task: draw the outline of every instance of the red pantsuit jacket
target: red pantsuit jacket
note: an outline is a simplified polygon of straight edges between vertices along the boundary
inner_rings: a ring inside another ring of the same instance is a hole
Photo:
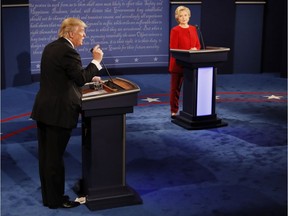
[[[195,47],[200,50],[200,44],[196,27],[189,25],[189,28],[183,28],[179,26],[176,26],[171,29],[170,36],[170,49],[182,49],[189,50],[194,47]],[[182,73],[183,71],[183,67],[177,64],[175,58],[170,55],[170,58],[169,71],[173,73]]]

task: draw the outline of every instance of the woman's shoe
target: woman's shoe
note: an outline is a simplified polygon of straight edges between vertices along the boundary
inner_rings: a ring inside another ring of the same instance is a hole
[[[171,113],[171,118],[174,119],[176,118],[176,113]]]

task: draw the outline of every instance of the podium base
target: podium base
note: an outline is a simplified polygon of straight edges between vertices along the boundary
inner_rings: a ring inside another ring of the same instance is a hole
[[[139,195],[133,189],[128,186],[121,186],[121,187],[106,189],[97,190],[93,190],[92,195],[90,195],[86,196],[86,203],[85,203],[89,210],[93,211],[97,210],[106,209],[125,206],[132,205],[142,204],[143,202]]]
[[[105,188],[96,189],[94,188],[90,188],[85,194],[83,186],[83,181],[81,178],[75,185],[73,189],[78,196],[80,197],[85,196],[86,198],[86,202],[85,204],[90,211],[120,207],[132,205],[144,204],[141,198],[135,190],[128,186],[117,186]]]
[[[228,123],[222,121],[222,119],[216,117],[216,115],[210,116],[212,117],[206,116],[202,118],[200,117],[192,117],[188,114],[184,112],[180,112],[180,115],[175,117],[171,122],[188,130],[194,130],[207,129],[212,128],[223,127],[228,125]]]
[[[143,203],[142,199],[141,198],[135,190],[128,186],[118,186],[103,188],[89,188],[85,193],[85,191],[82,178],[74,185],[73,189],[76,194],[80,197],[86,196],[86,202],[85,204],[90,211],[120,207],[132,205],[138,205]]]

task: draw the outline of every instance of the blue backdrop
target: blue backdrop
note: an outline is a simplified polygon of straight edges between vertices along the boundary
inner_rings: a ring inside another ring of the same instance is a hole
[[[88,26],[86,31],[87,37],[84,41],[84,45],[78,49],[82,57],[84,66],[91,60],[91,53],[88,51],[97,44],[100,44],[105,54],[104,59],[105,64],[111,68],[132,67],[142,65],[140,67],[167,66],[168,62],[169,19],[169,1],[161,0],[150,0],[142,1],[138,0],[134,1],[120,0],[109,1],[103,0],[94,1],[88,0],[66,0],[59,2],[52,1],[30,0],[30,33],[31,55],[31,68],[32,74],[39,73],[39,66],[42,51],[45,45],[57,38],[59,27],[63,19],[67,17],[77,17],[83,20]]]
[[[287,76],[287,35],[286,31],[287,27],[287,22],[285,18],[283,19],[286,9],[287,1],[283,0],[260,3],[242,3],[237,0],[235,14],[230,15],[236,22],[228,25],[234,32],[234,37],[230,37],[231,43],[231,49],[229,61],[225,65],[232,61],[233,63],[230,73],[242,73],[281,72],[283,77]],[[33,53],[31,53],[30,40],[30,15],[29,11],[33,0],[2,0],[1,62],[1,90],[13,86],[25,85],[39,80],[39,74],[34,64],[34,72],[30,66],[30,56],[34,59]],[[146,2],[154,3],[154,1],[139,1],[129,1],[139,10],[147,8],[146,17],[153,14],[148,10],[154,10],[153,15],[162,16],[161,22],[158,26],[162,28],[162,34],[161,42],[158,41],[158,45],[162,45],[158,51],[154,48],[144,49],[151,51],[152,55],[159,55],[152,59],[153,66],[150,62],[148,67],[144,63],[148,63],[147,58],[141,58],[148,54],[142,53],[143,49],[132,52],[131,50],[124,52],[129,54],[128,58],[118,55],[125,53],[118,50],[108,51],[108,45],[103,42],[100,37],[96,38],[96,31],[101,29],[101,25],[91,25],[92,21],[83,17],[84,20],[89,26],[87,30],[88,37],[84,40],[85,45],[79,51],[81,55],[89,55],[85,61],[90,61],[88,48],[90,43],[94,45],[94,42],[101,42],[102,48],[106,49],[104,61],[112,74],[167,73],[168,62],[165,63],[162,58],[167,59],[169,30],[171,26],[176,24],[174,17],[174,11],[179,2],[170,2],[170,9],[169,6],[169,1],[161,1],[162,12],[159,12],[159,8],[151,6],[136,7],[136,3]],[[209,42],[211,38],[222,46],[227,46],[223,43],[227,41],[218,35],[217,31],[207,34],[204,29],[212,29],[213,25],[224,27],[223,21],[219,22],[217,16],[213,16],[205,17],[211,13],[207,12],[206,3],[199,1],[191,3],[185,1],[185,5],[191,8],[192,13],[191,24],[198,24],[200,27],[207,45],[218,45],[214,42]],[[62,9],[56,8],[53,13],[49,8],[51,13],[50,17],[56,19],[51,23],[51,27],[47,31],[51,30],[51,37],[57,37],[58,28],[63,17],[68,15],[61,14],[61,10],[65,9],[64,3],[66,1],[62,1]],[[126,21],[119,21],[120,16],[110,13],[114,18],[112,20],[115,25]],[[70,10],[76,17],[78,9],[84,6],[80,5]],[[228,10],[226,4],[219,2],[224,11]],[[147,26],[153,28],[153,22],[160,22],[157,18]],[[108,18],[108,11],[105,18],[101,19],[101,23],[109,23],[104,21]],[[90,16],[99,15],[97,11],[92,12],[92,6]],[[39,40],[47,40],[48,36],[42,35]],[[60,2],[49,0],[41,2],[45,5],[49,2]],[[106,0],[107,3],[120,2],[124,1]],[[38,34],[45,29],[42,25],[39,29]],[[110,33],[105,36],[116,37],[117,35]],[[137,16],[141,12],[135,12],[130,15]],[[102,0],[94,3],[103,4],[104,9],[104,4]],[[84,11],[78,16],[82,16],[87,11]],[[118,42],[117,38],[110,41]],[[85,0],[78,0],[79,4]],[[123,37],[127,42],[129,38]],[[126,64],[129,59],[131,64]],[[128,1],[125,1],[128,9]],[[223,19],[231,19],[228,16]],[[104,10],[102,17],[106,14]],[[136,56],[140,53],[142,57]],[[161,57],[162,52],[166,53]],[[91,5],[95,1],[90,1]],[[147,33],[155,32],[151,30]],[[217,72],[222,73],[221,69]],[[118,61],[117,67],[115,61]],[[164,67],[159,65],[163,63]],[[158,29],[157,33],[161,33]]]

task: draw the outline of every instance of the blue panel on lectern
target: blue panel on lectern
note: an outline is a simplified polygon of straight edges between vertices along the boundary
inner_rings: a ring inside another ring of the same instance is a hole
[[[121,0],[99,0],[95,1],[87,0],[70,0],[54,1],[30,0],[30,32],[31,54],[31,69],[32,73],[39,73],[40,60],[42,51],[46,44],[56,39],[59,28],[63,19],[69,17],[77,17],[82,19],[88,26],[86,31],[87,36],[84,40],[84,45],[76,49],[82,57],[83,65],[88,64],[91,60],[91,53],[88,51],[97,44],[100,44],[104,53],[104,61],[107,67],[113,68],[130,67],[149,67],[168,66],[169,26],[169,1],[165,0],[137,0],[133,1]]]
[[[198,68],[198,74],[197,93],[197,116],[201,116],[210,115],[212,114],[212,105],[213,85],[213,67],[207,67],[205,68]]]

